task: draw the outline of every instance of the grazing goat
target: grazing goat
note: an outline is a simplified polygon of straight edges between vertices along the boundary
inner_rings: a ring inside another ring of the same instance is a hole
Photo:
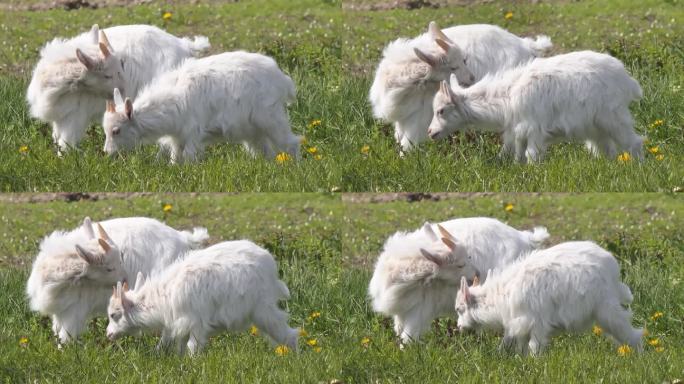
[[[205,228],[197,228],[192,232],[178,231],[154,219],[137,217],[107,220],[97,224],[99,235],[96,239],[90,218],[85,218],[81,227],[69,232],[56,231],[42,240],[39,253],[33,264],[26,290],[32,310],[51,317],[53,331],[62,344],[78,337],[90,316],[105,313],[111,286],[118,281],[130,279],[139,271],[150,273],[160,270],[188,251],[201,245],[209,237]]]
[[[401,146],[403,151],[407,151],[417,144],[427,139],[427,131],[432,115],[432,101],[439,88],[439,81],[448,80],[450,74],[454,73],[463,84],[471,85],[489,73],[519,65],[544,54],[553,46],[547,36],[539,36],[536,41],[529,38],[520,38],[497,26],[491,25],[462,25],[440,30],[435,23],[431,21],[427,33],[413,39],[398,39],[387,45],[383,52],[383,57],[377,69],[369,97],[375,117],[393,123],[395,128],[395,139]]]
[[[528,348],[533,355],[539,354],[549,342],[551,337],[564,331],[575,332],[585,331],[595,322],[616,341],[640,350],[643,330],[631,327],[631,312],[627,307],[632,301],[633,297],[628,287],[620,281],[619,265],[611,254],[592,242],[566,242],[547,249],[534,251],[500,271],[496,272],[481,285],[468,287],[467,281],[463,278],[455,303],[458,316],[458,326],[460,330],[485,328],[503,332],[502,348],[515,347],[519,353],[526,354]]]
[[[109,323],[107,327],[107,338],[114,340],[124,335],[137,334],[145,330],[161,332],[160,348],[175,342],[179,354],[184,354],[187,346],[191,355],[198,354],[211,336],[225,330],[238,331],[243,330],[254,324],[274,342],[286,345],[293,350],[297,349],[298,330],[287,325],[288,314],[278,307],[278,300],[290,298],[288,287],[278,279],[276,262],[269,252],[249,241],[242,240],[219,243],[203,250],[192,251],[183,259],[178,261],[159,274],[154,275],[142,284],[136,283],[136,289],[128,292],[126,283],[116,286],[108,306]]]
[[[188,59],[176,69],[163,74],[145,88],[133,103],[130,98],[122,99],[118,91],[114,91],[114,103],[108,102],[103,124],[106,139],[104,150],[109,154],[130,149],[137,145],[154,142],[165,136],[169,139],[172,164],[182,160],[193,161],[210,143],[225,141],[242,142],[253,155],[261,151],[267,158],[274,158],[277,152],[286,152],[296,157],[299,153],[300,137],[294,135],[290,129],[286,105],[295,100],[295,87],[291,79],[280,70],[273,59],[259,54],[238,51],[196,59]]]
[[[499,268],[516,260],[518,256],[539,247],[549,235],[545,228],[537,228],[533,231],[519,231],[492,218],[461,218],[434,225],[427,223],[420,229],[412,233],[397,232],[386,241],[382,253],[378,259],[369,287],[369,294],[375,311],[394,318],[394,331],[404,344],[418,339],[431,320],[442,315],[454,316],[453,304],[461,277],[470,279],[491,268]]]
[[[101,30],[95,24],[90,31],[70,39],[56,38],[43,47],[27,91],[27,98],[32,116],[52,124],[53,131],[52,135],[61,152],[77,145],[84,135],[90,122],[101,119],[105,109],[105,100],[109,99],[114,89],[119,88],[131,97],[135,97],[140,89],[158,74],[174,67],[186,58],[196,56],[210,47],[207,37],[197,36],[194,41],[185,38],[178,38],[156,27],[147,25],[133,25],[117,26]]]
[[[634,122],[629,110],[629,103],[641,99],[642,91],[637,81],[629,75],[620,61],[608,55],[590,51],[581,51],[545,58],[536,59],[525,65],[487,76],[470,88],[461,88],[452,75],[450,87],[445,81],[441,85],[441,90],[435,96],[433,105],[434,115],[428,131],[429,136],[435,140],[446,137],[452,132],[472,125],[479,130],[491,130],[503,133],[502,156],[514,152],[517,161],[522,162],[540,160],[549,145],[555,142],[574,140],[584,141],[591,152],[597,155],[602,151],[607,158],[615,158],[619,150],[628,152],[636,158],[642,158],[643,138],[634,132]]]

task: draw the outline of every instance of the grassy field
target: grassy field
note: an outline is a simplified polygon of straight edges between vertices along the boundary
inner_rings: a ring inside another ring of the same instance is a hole
[[[170,5],[158,2],[138,6],[75,10],[9,11],[0,13],[0,122],[0,191],[100,190],[105,191],[468,191],[667,191],[684,184],[684,71],[684,7],[676,0],[561,2],[536,4],[503,2],[413,10],[359,11],[345,9],[339,1],[296,0],[284,1],[249,0],[234,3],[214,2],[191,5],[178,0]],[[238,146],[226,144],[213,146],[198,164],[171,166],[156,157],[156,148],[148,147],[113,160],[102,154],[104,138],[99,125],[92,127],[80,150],[61,158],[56,157],[49,126],[29,118],[23,95],[40,46],[54,36],[71,36],[88,29],[94,22],[104,26],[129,23],[146,23],[160,26],[175,34],[205,34],[212,40],[213,52],[238,49],[258,51],[273,56],[298,85],[298,101],[289,109],[293,130],[308,137],[302,161],[281,163],[251,158]],[[413,36],[423,31],[430,20],[436,20],[443,26],[467,23],[494,23],[521,35],[546,33],[554,40],[556,54],[585,48],[608,52],[623,60],[644,89],[644,100],[632,106],[639,132],[649,137],[648,152],[644,163],[592,158],[580,145],[556,145],[542,164],[524,166],[496,160],[499,143],[493,135],[457,136],[448,141],[424,144],[404,158],[399,158],[390,127],[373,119],[366,99],[375,66],[385,43],[399,36]],[[163,12],[171,12],[170,20],[162,19]]]
[[[681,199],[665,194],[586,194],[539,195],[501,194],[455,197],[438,201],[407,202],[403,200],[378,203],[352,202],[350,196],[311,194],[188,195],[178,194],[79,202],[3,203],[0,249],[0,309],[0,382],[278,382],[332,382],[333,378],[348,383],[387,382],[616,382],[665,382],[684,378],[684,281],[684,241]],[[300,339],[301,353],[278,356],[265,340],[246,333],[222,335],[213,339],[204,354],[194,359],[156,353],[154,336],[109,343],[104,336],[105,319],[95,321],[79,343],[57,350],[47,320],[31,313],[24,297],[24,284],[40,238],[54,229],[76,227],[85,214],[99,220],[114,216],[143,215],[159,218],[178,228],[206,225],[213,241],[249,237],[275,253],[282,278],[289,285],[293,298],[287,302],[292,324],[303,327],[309,335]],[[442,321],[422,341],[400,352],[388,321],[372,313],[364,296],[372,265],[386,237],[397,230],[412,230],[425,221],[472,215],[495,216],[520,229],[545,224],[552,235],[552,243],[574,239],[593,239],[616,254],[620,261],[623,277],[634,293],[634,325],[645,325],[649,331],[648,341],[657,339],[662,350],[647,344],[644,354],[621,356],[609,341],[590,333],[558,337],[544,356],[534,359],[498,353],[496,335],[449,335],[448,322]],[[169,213],[162,210],[164,204],[172,205]],[[663,317],[650,319],[658,311]]]

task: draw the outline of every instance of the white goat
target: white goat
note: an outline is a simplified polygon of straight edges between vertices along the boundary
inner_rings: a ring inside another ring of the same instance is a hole
[[[590,51],[581,51],[545,58],[539,58],[519,67],[489,75],[473,86],[461,89],[456,78],[451,77],[451,86],[444,82],[434,99],[434,115],[428,131],[429,136],[435,139],[443,138],[453,131],[473,125],[480,130],[493,130],[503,133],[502,156],[514,152],[518,162],[535,161],[541,159],[548,145],[555,142],[573,140],[585,141],[588,148],[597,156],[601,150],[608,158],[614,158],[619,151],[628,151],[633,157],[642,158],[643,138],[634,132],[634,122],[629,110],[629,104],[641,98],[643,93],[637,81],[629,75],[620,61],[608,55]]]
[[[545,228],[537,228],[533,231],[519,231],[497,220],[489,218],[462,218],[444,222],[435,226],[427,223],[420,229],[411,233],[397,232],[388,239],[376,264],[374,273],[369,285],[369,294],[375,311],[393,317],[395,331],[404,344],[418,339],[431,320],[442,315],[454,316],[453,302],[462,276],[470,279],[491,268],[498,268],[514,261],[520,255],[540,246],[549,236]],[[439,230],[442,240],[434,233]]]
[[[427,33],[413,39],[398,39],[387,45],[383,52],[383,57],[377,69],[369,97],[375,117],[393,123],[395,128],[395,138],[405,152],[427,138],[427,131],[432,115],[432,101],[441,81],[448,80],[450,73],[454,73],[463,84],[472,84],[487,74],[505,68],[511,68],[542,55],[553,47],[550,40],[547,36],[538,36],[536,41],[529,38],[520,38],[497,26],[491,25],[462,25],[440,30],[435,23],[431,21]]]
[[[467,281],[463,280],[454,305],[459,315],[458,324],[460,330],[486,328],[504,332],[501,348],[515,347],[519,353],[526,354],[528,347],[532,354],[538,355],[549,342],[551,337],[564,331],[577,332],[586,331],[595,321],[609,336],[640,351],[643,330],[631,327],[631,312],[627,307],[632,301],[633,297],[628,287],[620,281],[619,265],[611,254],[592,242],[566,242],[544,250],[534,251],[529,255],[493,274],[483,285],[468,287]]]
[[[95,24],[90,31],[70,39],[56,38],[43,47],[27,91],[27,98],[32,116],[46,122],[52,123],[54,140],[62,151],[77,145],[85,133],[89,123],[100,119],[105,109],[105,100],[110,99],[114,89],[119,88],[131,97],[135,97],[140,89],[158,74],[174,67],[185,58],[196,56],[210,47],[208,39],[199,35],[192,41],[186,38],[178,38],[156,27],[147,25],[134,25],[118,26],[100,30]]]
[[[164,136],[168,136],[171,143],[171,162],[175,163],[182,159],[191,161],[201,154],[205,146],[214,142],[227,141],[242,142],[253,155],[261,151],[267,158],[274,158],[277,152],[287,152],[296,157],[299,153],[300,137],[294,135],[290,129],[286,105],[295,100],[295,87],[291,79],[280,70],[273,59],[259,54],[238,51],[196,59],[188,59],[176,69],[163,74],[145,88],[133,103],[128,97],[124,102],[116,89],[114,95],[114,103],[109,102],[103,121],[106,138],[104,150],[109,154],[129,149],[140,143],[144,144],[153,142]]]
[[[154,219],[136,217],[113,219],[98,223],[99,238],[95,238],[91,220],[87,217],[80,228],[68,232],[56,231],[44,238],[40,245],[40,251],[34,262],[26,289],[31,309],[52,318],[52,328],[62,344],[78,337],[90,316],[105,313],[111,285],[119,281],[133,278],[137,271],[154,272],[167,266],[190,249],[197,248],[209,237],[205,228],[197,228],[192,232],[178,231]]]
[[[137,282],[135,291],[127,291],[126,284],[115,287],[108,309],[109,321],[107,328],[107,338],[114,340],[124,335],[136,334],[146,330],[161,332],[160,348],[175,342],[179,354],[184,355],[186,344],[192,356],[200,351],[211,336],[225,330],[238,331],[246,329],[253,324],[278,344],[284,344],[296,351],[298,331],[287,325],[288,314],[278,307],[278,300],[290,298],[289,291],[286,285],[278,279],[276,263],[272,255],[266,250],[249,241],[244,240],[219,243],[203,250],[192,251],[183,259],[178,261],[159,274],[152,276],[140,286]]]

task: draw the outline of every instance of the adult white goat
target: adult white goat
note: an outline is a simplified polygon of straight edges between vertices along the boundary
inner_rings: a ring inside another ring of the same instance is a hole
[[[105,313],[111,287],[118,281],[132,279],[138,271],[150,273],[160,270],[191,249],[199,247],[209,237],[205,228],[195,228],[193,232],[178,231],[156,220],[142,217],[110,219],[97,224],[99,235],[96,239],[91,220],[85,217],[81,227],[69,232],[55,231],[41,241],[39,253],[33,265],[26,289],[31,309],[52,318],[52,330],[63,344],[81,333],[89,317]]]
[[[280,70],[273,59],[259,54],[237,51],[196,59],[188,59],[176,69],[162,74],[145,88],[134,102],[129,98],[123,100],[118,91],[114,91],[114,103],[109,102],[102,123],[106,137],[104,149],[108,154],[130,149],[139,144],[152,143],[165,136],[169,139],[172,164],[181,160],[193,161],[210,143],[224,141],[242,142],[253,155],[261,151],[267,158],[274,158],[277,152],[286,152],[295,157],[299,155],[300,137],[292,134],[285,105],[295,100],[295,86],[291,79]]]
[[[537,228],[533,231],[519,231],[495,219],[479,217],[455,219],[435,225],[427,223],[420,229],[412,233],[397,232],[388,239],[378,260],[369,287],[369,294],[375,311],[393,317],[395,333],[401,338],[402,344],[418,339],[432,319],[443,315],[454,316],[453,302],[462,276],[472,279],[482,271],[501,267],[514,261],[520,256],[540,246],[549,236],[545,228]]]
[[[608,55],[590,51],[581,51],[545,58],[539,58],[519,67],[489,75],[470,88],[461,88],[456,78],[452,76],[450,85],[443,81],[440,92],[435,95],[433,107],[434,115],[428,131],[429,136],[436,140],[447,136],[451,132],[471,126],[479,130],[491,130],[503,133],[502,156],[514,152],[516,160],[520,162],[540,160],[550,143],[573,140],[584,141],[591,152],[597,155],[601,152],[609,158],[614,158],[619,151],[626,151],[636,158],[642,158],[643,138],[635,132],[629,105],[642,97],[642,91],[637,81],[629,75],[620,61]]]
[[[114,89],[119,88],[131,97],[135,97],[140,89],[158,74],[174,67],[185,58],[196,56],[210,47],[208,39],[199,35],[192,41],[187,38],[178,38],[156,27],[147,25],[131,25],[117,26],[101,30],[95,24],[90,31],[69,39],[56,38],[43,47],[27,91],[27,98],[32,116],[52,124],[53,131],[52,136],[60,151],[76,146],[83,137],[90,122],[100,119],[105,109],[105,100],[110,99]]]
[[[620,281],[619,265],[611,254],[592,242],[566,242],[547,249],[534,251],[529,255],[493,274],[482,285],[469,287],[467,281],[463,280],[454,305],[458,313],[458,325],[461,330],[484,328],[503,332],[502,348],[514,346],[519,353],[526,354],[528,349],[534,355],[539,354],[549,342],[551,337],[564,331],[579,332],[587,330],[595,322],[609,335],[621,344],[627,344],[640,351],[643,329],[636,329],[631,326],[631,312],[627,307],[633,299],[630,289]]]
[[[225,330],[241,331],[253,324],[275,343],[283,344],[296,351],[297,347],[298,330],[289,327],[287,321],[289,315],[278,307],[278,300],[290,298],[289,291],[286,285],[278,279],[276,263],[272,255],[266,250],[249,241],[244,240],[219,243],[203,250],[192,251],[183,259],[178,261],[159,274],[152,276],[141,285],[137,283],[134,291],[127,291],[127,284],[116,286],[108,306],[109,323],[107,327],[107,337],[114,340],[124,335],[137,334],[141,331],[161,331],[160,348],[175,341],[178,353],[183,355],[187,346],[191,355],[198,354],[211,336]]]
[[[393,123],[395,128],[395,139],[401,146],[403,151],[407,151],[417,144],[427,139],[427,131],[432,115],[432,101],[441,81],[448,80],[450,74],[454,72],[462,84],[471,85],[489,73],[516,66],[543,55],[552,48],[552,44],[548,36],[538,36],[536,40],[528,38],[520,38],[497,26],[480,24],[455,26],[441,31],[434,22],[430,22],[427,33],[413,39],[398,39],[388,44],[383,53],[383,58],[378,66],[369,96],[375,117]]]

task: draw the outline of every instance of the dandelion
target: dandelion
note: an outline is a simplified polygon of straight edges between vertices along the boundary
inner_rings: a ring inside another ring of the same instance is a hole
[[[317,311],[314,311],[308,316],[307,320],[310,322],[316,319],[316,318],[320,317],[321,313]]]
[[[648,344],[654,347],[656,347],[660,345],[660,340],[656,338],[655,338],[648,340]]]
[[[320,160],[322,159],[322,155],[318,154],[316,154],[315,156],[314,154],[314,159],[316,160]]]
[[[162,209],[164,213],[168,213],[172,211],[173,207],[171,204],[165,203],[167,204],[163,204]]]
[[[621,345],[618,349],[617,351],[619,356],[626,356],[632,353],[632,348],[628,345]]]
[[[642,333],[642,337],[646,337],[650,335],[650,333],[647,328],[644,328]]]
[[[657,154],[655,157],[656,160],[658,161],[662,161],[664,158],[664,154]]]
[[[23,154],[28,152],[29,148],[27,145],[23,145],[19,147],[18,151]]]
[[[307,150],[307,152],[313,155],[317,154],[318,152],[318,151],[317,147],[313,146],[315,147],[309,147]]]
[[[654,129],[664,124],[664,121],[661,119],[657,119],[652,123],[648,125],[649,129]]]
[[[507,212],[512,212],[514,208],[514,205],[511,203],[505,203],[504,206],[504,211]]]
[[[27,337],[22,337],[19,339],[19,343],[21,347],[25,347],[27,346],[29,341]]]
[[[253,336],[257,336],[259,332],[257,327],[253,325],[250,328],[250,334]]]
[[[371,339],[368,337],[363,337],[361,340],[361,346],[365,348],[366,348],[370,345]]]
[[[275,349],[275,353],[279,356],[284,356],[288,354],[289,354],[290,350],[286,345],[278,345]]]
[[[620,162],[627,162],[631,161],[631,155],[627,152],[623,152],[622,154],[618,155],[617,160]]]
[[[290,155],[288,153],[282,152],[278,154],[277,155],[275,159],[278,164],[282,164],[291,160],[292,159]]]
[[[648,147],[648,151],[653,154],[654,154],[654,155],[659,153],[659,148],[658,146],[654,146],[649,148]]]
[[[317,344],[317,339],[310,339],[306,342],[309,346],[314,347],[316,347],[318,343]]]
[[[594,325],[592,331],[596,336],[601,336],[603,331],[602,328],[596,325]]]
[[[308,129],[313,129],[320,126],[322,123],[323,122],[319,119],[315,120],[312,120],[307,126]]]
[[[659,353],[664,351],[664,347],[660,346],[658,347],[657,348],[656,346],[655,351]]]
[[[316,347],[312,349],[317,353],[320,353],[322,350],[322,348],[320,347]]]
[[[300,144],[303,145],[309,144],[308,143],[308,141],[306,137],[304,136],[300,136]]]
[[[663,313],[659,311],[657,311],[649,318],[653,321],[656,321],[663,316]]]
[[[509,11],[504,15],[504,18],[507,20],[509,20],[513,18],[513,12]]]
[[[307,331],[305,329],[301,328],[299,331],[299,336],[302,337],[307,337],[309,335]]]
[[[171,12],[170,12],[167,11],[162,14],[162,19],[166,21],[170,20],[172,17],[173,16]]]
[[[362,154],[368,154],[370,150],[370,146],[366,145],[364,145],[360,150]]]

